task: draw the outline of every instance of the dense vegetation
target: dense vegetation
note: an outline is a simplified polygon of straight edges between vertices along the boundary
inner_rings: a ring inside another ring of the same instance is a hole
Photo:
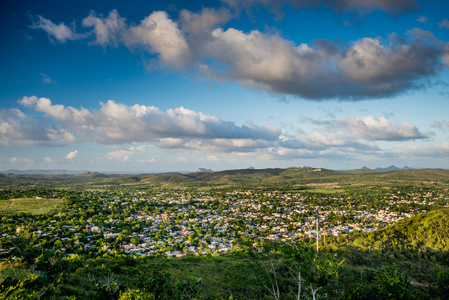
[[[300,169],[244,170],[214,173],[151,175],[116,177],[92,173],[61,177],[35,176],[28,184],[25,177],[10,186],[11,178],[0,182],[4,189],[0,191],[0,243],[0,299],[355,299],[449,299],[449,244],[448,173],[443,170],[415,170],[388,172],[365,170],[342,172],[301,168]],[[314,227],[317,221],[320,225],[320,240],[316,243]],[[203,187],[193,189],[194,183]]]

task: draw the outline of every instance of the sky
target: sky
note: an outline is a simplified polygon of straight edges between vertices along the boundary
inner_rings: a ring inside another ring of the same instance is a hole
[[[436,0],[272,0],[146,1],[142,0],[9,1],[0,3],[0,170],[57,169],[114,172],[147,172],[195,171],[199,168],[218,170],[249,168],[280,168],[309,166],[339,170],[392,166],[418,168],[449,168],[449,2]]]

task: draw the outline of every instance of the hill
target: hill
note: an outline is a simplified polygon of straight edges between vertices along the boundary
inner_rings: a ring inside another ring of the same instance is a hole
[[[439,169],[431,169],[384,171],[365,169],[345,171],[335,171],[322,168],[307,168],[244,169],[213,172],[199,172],[183,174],[179,173],[129,175],[119,174],[104,174],[96,172],[86,172],[82,174],[70,175],[66,174],[54,175],[28,174],[24,175],[18,174],[1,174],[0,181],[0,188],[32,186],[36,185],[47,186],[68,186],[80,184],[95,186],[114,186],[127,185],[160,186],[168,188],[214,188],[218,187],[241,188],[251,188],[264,187],[280,189],[306,189],[315,184],[326,184],[331,183],[335,186],[343,186],[343,187],[364,185],[375,186],[403,185],[428,186],[433,186],[445,188],[449,188],[449,170]]]
[[[303,187],[307,185],[321,183],[336,183],[347,186],[352,185],[381,185],[383,186],[391,184],[416,185],[438,185],[444,187],[449,187],[449,170],[437,169],[404,170],[390,171],[361,170],[341,171],[336,171],[319,168],[291,168],[285,169],[276,168],[272,169],[248,169],[230,170],[215,172],[200,172],[183,174],[143,175],[137,175],[132,177],[135,184],[156,185],[163,184],[168,187],[263,187],[295,189]],[[123,176],[115,184],[125,183],[129,183],[129,176]],[[110,180],[94,182],[97,184],[110,184]]]
[[[355,234],[348,236],[354,245],[363,250],[380,249],[401,250],[399,249],[418,250],[424,251],[426,250],[441,251],[445,252],[449,251],[449,209],[441,209],[419,214],[403,220],[379,230],[365,234]]]

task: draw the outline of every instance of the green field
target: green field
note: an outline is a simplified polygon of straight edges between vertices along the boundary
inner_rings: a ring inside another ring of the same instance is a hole
[[[312,189],[306,191],[308,192],[313,193],[326,194],[330,194],[343,193],[347,190],[341,189],[323,188],[315,188],[317,189]]]
[[[47,199],[23,198],[16,198],[18,199],[0,200],[0,214],[13,214],[22,212],[23,213],[27,213],[35,215],[44,214],[57,210],[61,209],[64,205],[64,201],[61,199],[55,199],[51,198]]]

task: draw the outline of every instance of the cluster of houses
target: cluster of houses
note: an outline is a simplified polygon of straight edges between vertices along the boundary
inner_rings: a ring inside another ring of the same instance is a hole
[[[197,197],[190,194],[177,192],[171,197],[166,197],[159,208],[161,212],[159,215],[149,215],[143,211],[130,217],[135,219],[148,221],[153,225],[144,229],[144,233],[136,234],[142,242],[138,244],[128,243],[120,246],[127,252],[142,255],[153,255],[157,253],[163,253],[168,256],[174,255],[179,257],[191,254],[222,253],[234,249],[238,244],[234,237],[244,237],[252,241],[256,241],[265,239],[273,241],[284,242],[307,238],[321,239],[325,236],[336,236],[354,231],[367,232],[373,231],[379,226],[391,224],[413,215],[412,213],[399,214],[390,210],[390,206],[375,212],[363,210],[351,210],[354,219],[360,222],[331,224],[327,220],[328,215],[332,213],[338,216],[346,216],[349,212],[344,210],[323,206],[313,206],[303,203],[307,196],[303,194],[280,194],[276,192],[267,192],[257,196],[251,191],[237,191],[227,193],[226,199],[220,199],[221,209],[213,208],[200,208],[217,199],[211,196],[205,196]],[[417,204],[422,208],[419,212],[428,208],[433,202],[426,200],[420,201],[416,199],[408,200],[399,200],[396,194],[385,198],[391,206],[398,204],[409,203]],[[191,211],[195,212],[196,217],[190,217],[179,222],[173,222],[179,214],[189,216]],[[300,221],[293,221],[295,215],[303,215],[310,211],[318,212],[310,216],[302,217]],[[164,212],[163,202],[172,205],[177,205],[177,209]],[[274,213],[266,214],[260,209],[264,206],[274,208]],[[183,245],[182,249],[165,250],[177,245]],[[149,201],[144,198],[133,198],[132,201]],[[117,235],[117,233],[105,233],[105,238]],[[267,200],[260,199],[277,199],[275,204]],[[193,235],[195,231],[198,232],[197,228],[201,228],[199,234]],[[195,236],[196,243],[192,242],[191,236]],[[342,200],[334,197],[333,201]],[[196,204],[190,204],[193,199]],[[161,223],[167,227],[161,228]],[[165,235],[159,236],[162,231]],[[316,229],[318,224],[318,235]]]
[[[335,204],[348,201],[348,196],[312,196],[333,204],[317,204],[310,200],[311,195],[302,193],[257,192],[248,190],[228,192],[217,195],[213,193],[167,192],[147,196],[141,192],[132,196],[127,195],[101,198],[101,206],[105,209],[110,209],[115,205],[123,209],[135,208],[125,222],[143,224],[136,230],[129,230],[124,233],[113,225],[122,221],[105,217],[94,217],[84,224],[65,224],[57,228],[54,220],[49,220],[46,225],[28,229],[37,242],[50,238],[59,241],[54,243],[60,245],[62,250],[69,254],[80,247],[86,251],[98,247],[107,252],[117,250],[109,245],[113,240],[119,249],[134,255],[152,255],[181,256],[225,253],[239,247],[242,240],[256,246],[262,244],[264,240],[283,242],[293,241],[306,238],[321,239],[327,236],[336,236],[354,231],[367,232],[372,231],[381,226],[394,223],[415,213],[430,209],[436,196],[431,193],[410,193],[406,195],[388,192],[383,198],[385,204],[382,210],[367,209],[365,204],[354,207]],[[398,205],[409,205],[415,210],[400,214],[392,209]],[[19,235],[24,230],[24,226],[16,226],[14,234]],[[141,209],[143,203],[153,203],[152,209]],[[0,252],[9,252],[9,248],[1,247]],[[2,233],[2,239],[8,238],[8,233]],[[68,243],[78,246],[66,249]],[[101,238],[105,241],[100,245],[96,242]],[[335,219],[331,223],[331,216]]]

